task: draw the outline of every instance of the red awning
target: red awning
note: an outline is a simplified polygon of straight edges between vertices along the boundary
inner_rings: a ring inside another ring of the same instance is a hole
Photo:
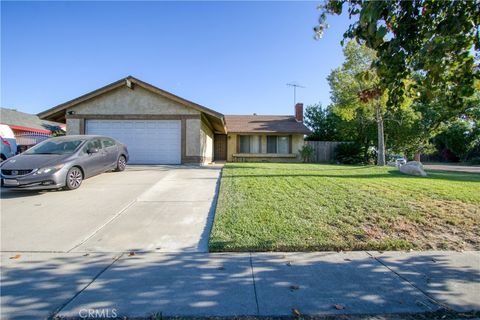
[[[51,134],[51,132],[50,130],[42,129],[37,129],[20,126],[16,125],[12,125],[8,124],[8,125],[12,130],[16,130],[35,133]]]

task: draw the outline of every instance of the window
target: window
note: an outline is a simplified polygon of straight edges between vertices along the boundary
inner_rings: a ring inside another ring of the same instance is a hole
[[[250,153],[250,149],[249,136],[240,136],[240,147],[239,149],[240,153]]]
[[[75,152],[79,146],[84,140],[72,140],[59,138],[57,139],[53,139],[45,141],[35,146],[24,152],[24,154],[30,155],[31,154],[71,154]]]
[[[289,140],[289,136],[267,136],[267,153],[269,153],[288,154],[290,149],[289,144],[290,144]]]
[[[106,148],[110,147],[115,146],[115,142],[111,139],[102,139],[103,146]]]
[[[289,152],[289,137],[287,136],[278,136],[277,139],[277,153],[284,154],[288,154]]]
[[[253,135],[251,136],[240,136],[240,141],[239,152],[242,153],[260,153],[260,136]]]
[[[277,153],[277,136],[267,136],[267,153]]]
[[[83,152],[86,153],[87,153],[88,150],[91,149],[95,148],[100,150],[101,148],[102,150],[102,145],[100,140],[98,139],[93,139],[95,140],[88,141],[88,142],[83,149]]]

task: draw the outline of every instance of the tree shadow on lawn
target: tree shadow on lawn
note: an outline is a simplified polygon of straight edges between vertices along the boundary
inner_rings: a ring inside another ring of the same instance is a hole
[[[224,168],[231,169],[245,169],[276,170],[301,171],[319,171],[323,172],[328,171],[356,170],[377,168],[377,166],[371,165],[354,165],[340,164],[306,163],[276,163],[264,162],[265,166],[259,166],[255,163],[244,163],[245,165],[239,165],[235,163],[228,163]],[[275,166],[267,166],[272,164]]]
[[[408,254],[396,260],[377,260],[362,251],[347,255],[340,253],[318,252],[314,253],[216,254],[176,253],[141,253],[133,255],[124,254],[119,258],[112,253],[94,254],[32,254],[13,259],[4,256],[2,263],[2,319],[38,318],[59,315],[79,318],[81,310],[96,310],[110,313],[115,309],[116,316],[148,316],[154,314],[169,316],[290,315],[293,307],[303,314],[327,314],[427,312],[436,310],[445,306],[459,310],[480,309],[480,301],[471,299],[479,287],[479,275],[478,264],[456,263],[462,256],[472,253],[461,253],[449,258],[440,253],[422,253],[418,256]],[[426,293],[428,297],[406,281],[405,278]],[[390,271],[385,265],[395,269],[400,276]],[[343,305],[344,309],[336,310],[335,304]],[[448,304],[442,304],[448,297]]]
[[[431,180],[444,180],[455,181],[476,182],[480,182],[480,175],[472,173],[465,173],[439,172],[427,171],[427,177],[422,177],[406,175],[396,170],[391,170],[385,173],[359,174],[324,174],[320,173],[310,174],[302,174],[304,173],[297,174],[293,173],[289,174],[246,174],[224,173],[221,178],[267,178],[282,177],[286,178],[297,177],[306,177],[304,178],[313,177],[330,178],[349,179],[388,179],[390,178],[412,180],[410,179]]]

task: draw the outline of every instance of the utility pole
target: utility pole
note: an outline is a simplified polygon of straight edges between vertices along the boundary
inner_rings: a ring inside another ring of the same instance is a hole
[[[287,83],[287,86],[293,87],[294,95],[294,105],[296,105],[296,91],[297,87],[300,88],[304,88],[306,87],[302,86],[299,84],[295,82],[291,82],[293,83]]]

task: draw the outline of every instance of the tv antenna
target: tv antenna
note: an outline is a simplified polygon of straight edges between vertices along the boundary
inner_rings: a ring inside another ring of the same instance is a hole
[[[287,83],[287,86],[293,87],[294,97],[294,106],[296,103],[296,91],[297,87],[300,88],[305,88],[305,86],[303,86],[295,82],[290,82],[292,83]]]

